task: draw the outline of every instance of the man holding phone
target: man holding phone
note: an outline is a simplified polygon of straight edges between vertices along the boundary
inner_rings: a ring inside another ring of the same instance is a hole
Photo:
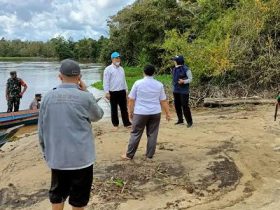
[[[96,100],[92,94],[88,92],[85,84],[81,79],[81,71],[78,63],[70,59],[66,59],[61,62],[60,72],[59,77],[62,82],[62,84],[45,95],[40,108],[38,127],[39,127],[39,141],[46,161],[51,170],[51,187],[49,192],[49,196],[53,210],[63,210],[65,201],[69,196],[69,203],[73,210],[83,210],[89,200],[93,176],[93,164],[95,160],[95,149],[93,136],[91,122],[95,122],[101,119],[104,113],[102,109],[98,105]]]

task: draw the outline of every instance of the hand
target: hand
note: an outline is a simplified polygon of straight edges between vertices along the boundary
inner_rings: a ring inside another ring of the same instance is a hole
[[[129,113],[129,119],[132,123],[133,117],[133,113]]]
[[[22,92],[20,93],[19,94],[19,95],[21,99],[24,93]]]
[[[9,96],[7,94],[6,96],[6,100],[8,101],[9,100]]]
[[[179,79],[178,83],[181,85],[184,84],[184,80],[183,79]]]
[[[106,93],[105,98],[108,100],[110,100],[110,93]]]
[[[170,113],[167,113],[166,116],[166,120],[169,121],[171,120],[171,116]]]
[[[87,91],[87,87],[85,83],[81,80],[80,81],[79,86],[82,91]]]

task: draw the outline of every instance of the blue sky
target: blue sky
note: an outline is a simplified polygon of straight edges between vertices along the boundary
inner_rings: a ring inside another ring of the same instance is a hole
[[[68,38],[70,36],[76,40],[86,37],[97,39],[102,35],[108,36],[108,31],[106,21],[110,16],[115,14],[124,7],[134,2],[134,0],[0,0],[0,38],[4,37],[8,39],[37,40],[45,41],[49,39],[60,35]]]

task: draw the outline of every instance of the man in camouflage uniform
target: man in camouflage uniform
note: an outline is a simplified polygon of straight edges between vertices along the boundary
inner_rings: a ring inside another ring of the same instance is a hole
[[[11,73],[10,71],[11,78],[8,79],[6,89],[6,98],[7,100],[8,108],[7,112],[15,112],[19,111],[20,100],[27,89],[27,86],[25,82],[21,79],[17,77],[17,75],[16,71],[12,71]],[[24,87],[24,88],[22,92],[22,87]]]

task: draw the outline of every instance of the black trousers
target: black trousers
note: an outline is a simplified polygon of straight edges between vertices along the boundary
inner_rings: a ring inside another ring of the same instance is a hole
[[[110,96],[111,114],[111,119],[113,126],[119,126],[118,107],[118,106],[120,107],[123,124],[125,126],[130,126],[131,124],[129,120],[127,106],[127,98],[125,89],[120,91],[110,91]]]
[[[174,99],[175,107],[178,119],[179,122],[183,122],[183,114],[188,124],[192,124],[193,123],[192,118],[191,109],[190,111],[189,102],[189,94],[187,94],[173,93],[174,97]]]

